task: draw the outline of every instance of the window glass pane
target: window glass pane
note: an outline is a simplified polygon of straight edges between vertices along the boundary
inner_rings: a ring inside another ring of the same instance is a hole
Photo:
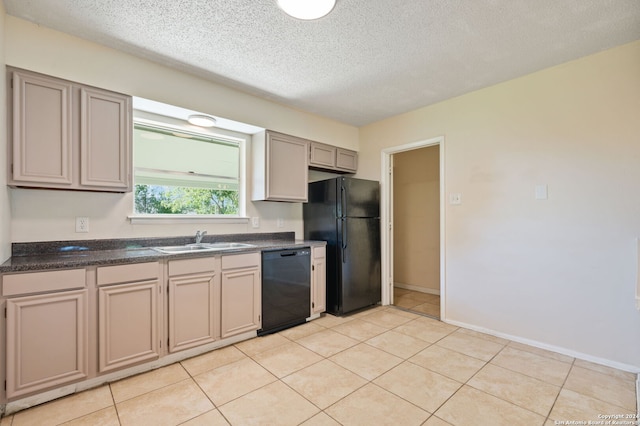
[[[162,128],[136,123],[134,129],[134,160],[135,212],[145,214],[198,214],[239,215],[240,163],[240,147],[237,141],[218,139],[207,135]]]
[[[225,215],[239,215],[239,192],[235,191],[173,186],[163,186],[135,184],[135,212],[145,214],[186,214]]]

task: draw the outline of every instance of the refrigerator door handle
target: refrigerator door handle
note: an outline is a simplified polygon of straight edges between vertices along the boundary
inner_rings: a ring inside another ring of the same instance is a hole
[[[342,242],[341,246],[342,250],[342,263],[346,263],[347,259],[346,258],[347,238],[347,231],[346,233],[347,222],[345,218],[341,218],[342,224],[341,236]]]
[[[345,187],[341,184],[341,197],[340,210],[339,214],[341,218],[347,216],[347,212],[346,211],[347,207],[346,202],[346,191]]]

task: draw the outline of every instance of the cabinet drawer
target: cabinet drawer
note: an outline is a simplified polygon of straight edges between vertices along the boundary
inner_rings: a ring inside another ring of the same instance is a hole
[[[146,263],[141,263],[101,267],[97,268],[97,286],[146,280],[159,278],[159,262],[148,262]]]
[[[259,266],[261,262],[261,258],[260,253],[256,252],[251,253],[232,255],[228,255],[222,256],[222,269],[225,270],[227,269],[242,268],[257,266]]]
[[[173,276],[205,272],[215,271],[216,267],[216,257],[207,257],[190,259],[174,260],[169,261],[169,275]]]
[[[3,275],[2,280],[2,292],[3,296],[12,296],[72,289],[83,288],[86,286],[86,274],[85,269],[74,269],[70,270],[66,270],[35,272],[20,274]]]

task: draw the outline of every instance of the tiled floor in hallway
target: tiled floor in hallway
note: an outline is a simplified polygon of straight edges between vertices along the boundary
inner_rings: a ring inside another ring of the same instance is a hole
[[[424,314],[437,319],[440,319],[440,296],[396,287],[394,289],[394,306]]]
[[[636,409],[635,375],[450,325],[393,307],[378,307],[346,318],[326,316],[307,324],[272,335],[246,341],[162,368],[22,411],[1,420],[0,426],[42,425],[252,425],[428,425],[552,426],[559,420],[599,420],[598,414],[634,414]]]

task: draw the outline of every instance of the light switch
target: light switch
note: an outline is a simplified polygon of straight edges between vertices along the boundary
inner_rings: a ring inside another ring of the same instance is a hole
[[[461,194],[459,193],[453,193],[449,194],[449,203],[452,205],[457,205],[461,204]]]
[[[535,199],[538,200],[546,200],[548,197],[548,188],[546,184],[540,184],[535,186]]]

